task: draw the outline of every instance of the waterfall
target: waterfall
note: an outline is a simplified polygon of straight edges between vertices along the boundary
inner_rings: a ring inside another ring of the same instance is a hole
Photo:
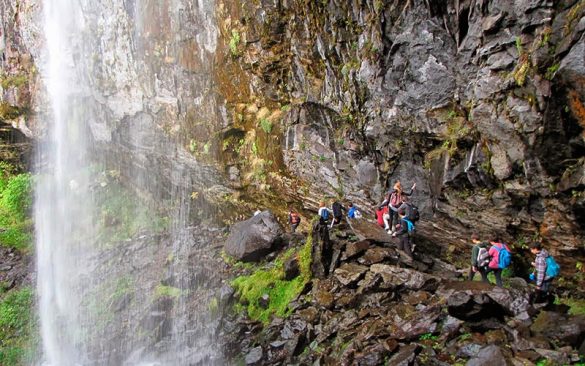
[[[205,258],[210,239],[218,238],[211,213],[206,213],[194,193],[219,185],[219,174],[193,157],[185,148],[184,136],[160,127],[173,123],[180,129],[186,118],[182,103],[195,106],[193,114],[200,114],[213,122],[216,117],[215,98],[210,90],[209,62],[215,50],[217,38],[212,1],[158,3],[138,0],[43,0],[45,48],[39,67],[50,103],[45,124],[47,133],[37,149],[39,171],[35,197],[38,287],[42,345],[41,366],[95,365],[223,365],[214,333],[219,320],[210,309],[216,308],[220,281]],[[184,61],[188,68],[201,64],[196,81],[184,81],[188,87],[178,88],[176,80],[184,80],[184,69],[172,63],[180,57],[200,57],[198,62]],[[199,47],[194,56],[183,56],[182,43],[169,45],[161,56],[157,36],[171,42],[191,36]],[[200,24],[189,29],[194,38],[180,26],[187,15]],[[170,26],[165,36],[161,29],[165,20]]]
[[[40,176],[37,185],[35,207],[39,302],[43,347],[46,359],[52,365],[72,365],[83,362],[82,336],[78,318],[82,317],[78,287],[83,274],[83,246],[93,235],[93,224],[92,213],[86,202],[89,195],[87,176],[85,169],[88,163],[88,138],[84,123],[90,116],[80,102],[87,91],[75,65],[75,35],[82,31],[84,25],[77,2],[72,0],[55,0],[44,3],[47,64],[44,70],[44,78],[50,102],[52,118],[47,122],[48,140],[38,148],[48,168]]]

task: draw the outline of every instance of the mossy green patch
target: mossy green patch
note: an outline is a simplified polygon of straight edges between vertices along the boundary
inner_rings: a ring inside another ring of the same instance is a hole
[[[555,302],[555,303],[560,304],[564,304],[570,307],[568,313],[571,315],[585,315],[585,299],[569,298],[557,298]]]
[[[154,232],[162,232],[168,225],[169,219],[148,205],[135,193],[118,183],[115,179],[111,179],[106,185],[97,191],[96,196],[96,201],[98,224],[98,231],[101,235],[100,242],[106,244],[123,240],[133,237],[139,232],[143,230],[148,230]]]
[[[6,164],[0,167],[0,228],[2,228],[0,235],[0,245],[15,248],[21,250],[26,250],[31,247],[32,239],[32,221],[30,217],[30,211],[32,203],[32,177],[29,173],[12,175]]]
[[[239,295],[240,300],[246,308],[249,317],[267,324],[273,314],[280,317],[285,317],[290,314],[290,310],[288,306],[301,292],[305,285],[310,279],[311,275],[310,271],[311,259],[311,235],[309,235],[307,241],[298,251],[290,250],[284,253],[270,265],[257,270],[251,274],[237,277],[232,283]],[[284,273],[283,262],[292,255],[296,255],[298,260],[301,274],[290,281],[284,280]],[[264,308],[260,304],[260,300],[264,295],[268,295],[268,304]]]
[[[32,327],[31,308],[33,301],[33,293],[31,288],[26,287],[19,290],[14,290],[7,293],[0,299],[0,365],[7,366],[27,364],[31,362],[33,353],[32,350]]]
[[[162,285],[158,285],[155,289],[155,298],[167,297],[172,298],[176,298],[180,297],[183,293],[184,292],[180,289],[175,287]]]

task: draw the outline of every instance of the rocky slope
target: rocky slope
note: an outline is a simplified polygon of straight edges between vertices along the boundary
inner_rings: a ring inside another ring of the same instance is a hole
[[[318,2],[300,1],[225,2],[185,4],[172,9],[165,4],[148,3],[139,9],[130,2],[96,2],[86,7],[88,33],[96,32],[105,46],[90,42],[79,57],[94,80],[93,100],[100,111],[90,127],[97,145],[121,171],[145,170],[164,186],[179,185],[200,193],[214,205],[236,205],[242,212],[284,201],[297,204],[309,213],[324,196],[339,196],[354,201],[367,212],[395,180],[417,184],[416,200],[427,223],[422,234],[448,251],[457,251],[472,230],[488,237],[497,231],[521,250],[524,243],[541,237],[561,258],[565,269],[572,270],[583,258],[584,209],[583,146],[584,105],[583,76],[583,1],[413,1]],[[37,72],[44,57],[39,50],[40,4],[35,1],[3,1],[2,14],[3,116],[28,134],[41,136],[44,127],[37,122],[46,111]],[[188,180],[173,179],[172,170],[191,172]],[[165,146],[165,153],[154,154],[152,146]],[[104,19],[90,16],[106,12],[112,15]],[[238,215],[226,209],[222,217]]]
[[[550,364],[570,364],[582,362],[585,351],[585,315],[567,315],[567,306],[561,305],[532,304],[530,289],[522,278],[506,278],[504,289],[480,282],[459,281],[462,271],[428,254],[427,248],[419,245],[413,260],[396,248],[396,239],[390,239],[377,225],[358,220],[351,220],[331,229],[327,238],[320,236],[317,222],[312,231],[313,262],[311,268],[313,278],[290,304],[290,317],[272,317],[264,324],[228,314],[225,329],[231,329],[238,323],[241,331],[228,333],[227,355],[232,362],[250,365],[461,365],[532,365],[543,360]],[[262,288],[265,293],[255,306],[270,309],[273,299],[268,288]],[[247,234],[242,227],[233,227],[232,235]],[[239,302],[247,300],[240,288],[235,295]],[[291,281],[296,275],[290,276],[285,264],[284,276]],[[256,249],[250,243],[249,250]],[[290,249],[286,245],[282,252]],[[231,248],[228,240],[226,249]]]

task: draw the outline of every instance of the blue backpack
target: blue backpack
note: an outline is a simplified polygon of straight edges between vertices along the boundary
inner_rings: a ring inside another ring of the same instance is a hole
[[[415,230],[415,225],[411,221],[407,219],[403,219],[407,224],[408,233],[410,233]]]
[[[507,267],[511,264],[512,256],[506,246],[505,246],[502,242],[501,247],[495,245],[493,246],[498,252],[498,268],[503,269]]]
[[[549,278],[553,278],[559,275],[560,271],[560,267],[553,257],[549,255],[546,259],[546,271],[545,275],[547,279]]]
[[[322,210],[321,217],[324,221],[327,221],[329,217],[329,212],[326,208],[325,210]]]

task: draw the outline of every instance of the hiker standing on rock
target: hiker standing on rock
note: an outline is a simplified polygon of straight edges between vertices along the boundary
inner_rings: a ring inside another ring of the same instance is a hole
[[[543,248],[540,242],[535,242],[530,245],[530,252],[536,256],[535,261],[531,263],[535,268],[535,274],[536,292],[534,300],[535,303],[545,302],[546,301],[551,282],[558,273],[559,267],[547,250]],[[557,268],[550,268],[555,267]]]
[[[327,225],[328,223],[330,213],[329,209],[325,206],[325,202],[321,201],[319,204],[319,208],[318,212],[319,218],[319,223],[323,225]]]
[[[289,209],[288,222],[291,227],[291,232],[294,234],[301,221],[301,217],[292,207]]]
[[[348,205],[349,209],[348,210],[347,217],[350,219],[357,219],[362,218],[362,215],[360,211],[350,202]]]
[[[402,210],[398,212],[401,220],[399,225],[399,229],[392,234],[393,237],[399,236],[400,238],[398,249],[403,251],[413,260],[413,250],[412,250],[414,239],[415,228],[414,224],[406,217],[405,211]]]
[[[398,212],[403,204],[405,197],[412,195],[416,187],[416,182],[412,186],[410,192],[404,192],[400,181],[396,181],[393,187],[393,190],[388,193],[385,198],[383,202],[378,207],[388,206],[389,210],[388,214],[384,214],[385,229],[390,230],[390,234],[394,233],[396,224],[399,224]]]
[[[331,223],[331,227],[333,227],[333,225],[341,223],[341,221],[343,217],[343,212],[341,211],[345,211],[345,208],[336,200],[332,200],[332,205],[333,219]]]
[[[489,250],[490,260],[488,267],[487,273],[493,272],[496,280],[496,285],[499,287],[503,287],[502,279],[501,277],[503,269],[508,267],[511,263],[511,252],[508,246],[502,242],[500,238],[496,237],[491,243],[491,246]]]
[[[489,283],[486,270],[488,265],[490,261],[489,250],[489,245],[485,242],[481,242],[477,233],[473,233],[471,237],[472,246],[473,245],[471,253],[471,266],[468,277],[468,281],[473,281],[476,272],[479,272],[481,276],[483,282]]]

